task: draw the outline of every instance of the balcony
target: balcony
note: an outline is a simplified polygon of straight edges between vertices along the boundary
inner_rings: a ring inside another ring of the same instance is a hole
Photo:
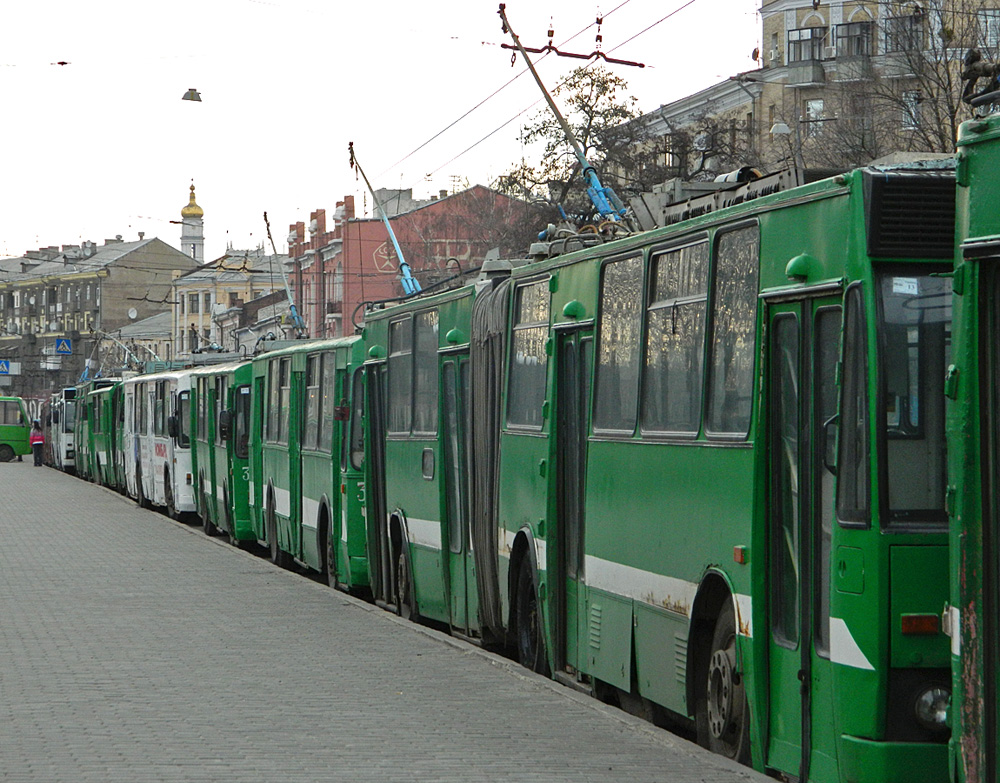
[[[815,86],[824,84],[826,80],[825,68],[820,60],[802,60],[789,63],[787,85],[797,87]]]

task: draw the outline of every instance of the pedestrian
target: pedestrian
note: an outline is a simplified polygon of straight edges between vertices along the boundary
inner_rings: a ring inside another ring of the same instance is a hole
[[[36,419],[33,423],[29,438],[29,443],[32,449],[34,458],[34,466],[42,466],[42,452],[45,439],[41,427],[40,421]]]

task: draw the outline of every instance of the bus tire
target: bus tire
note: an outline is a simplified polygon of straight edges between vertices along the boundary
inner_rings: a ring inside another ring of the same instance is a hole
[[[168,517],[174,520],[178,520],[180,516],[176,509],[173,494],[171,481],[169,471],[165,469],[164,474],[164,493],[166,510]]]
[[[718,754],[743,764],[750,764],[749,712],[745,686],[742,677],[736,668],[736,626],[732,599],[726,599],[723,604],[716,622],[706,668],[708,674],[700,685],[696,703],[696,726],[699,744]]]
[[[277,566],[284,569],[289,569],[292,564],[291,556],[281,548],[278,539],[276,518],[273,503],[268,505],[267,514],[267,537],[269,549],[269,554],[271,562]]]
[[[137,501],[139,506],[144,509],[150,509],[152,505],[150,501],[146,497],[143,490],[141,470],[136,473]]]
[[[401,618],[415,622],[419,617],[416,607],[406,542],[401,547],[397,560],[396,575],[396,584],[397,590],[396,603],[397,613]]]
[[[340,587],[336,548],[335,542],[332,536],[328,534],[326,538],[326,552],[325,563],[326,575],[328,586],[335,589]]]
[[[7,444],[2,444],[0,447],[0,462],[8,462],[13,460],[15,455],[13,448]]]
[[[537,596],[529,557],[523,557],[518,575],[516,604],[516,641],[519,662],[525,667],[537,673],[544,674],[546,669],[545,649],[540,627]]]
[[[199,481],[199,495],[201,503],[201,517],[203,532],[209,537],[217,535],[219,531],[217,526],[212,522],[212,509],[210,505],[209,500],[204,490],[204,482],[202,477]]]

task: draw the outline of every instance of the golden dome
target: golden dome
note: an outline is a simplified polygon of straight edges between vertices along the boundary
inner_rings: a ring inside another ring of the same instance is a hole
[[[181,209],[181,216],[184,218],[202,218],[204,213],[201,207],[197,205],[195,198],[195,187],[192,183],[190,187],[190,197],[189,204]]]

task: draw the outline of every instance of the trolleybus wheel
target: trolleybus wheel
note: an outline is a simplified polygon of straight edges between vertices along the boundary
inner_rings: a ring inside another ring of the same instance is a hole
[[[151,503],[145,496],[143,489],[141,472],[137,472],[136,475],[137,497],[137,501],[140,507],[140,508],[147,509],[151,508]]]
[[[707,668],[707,675],[702,685],[705,689],[696,702],[698,739],[700,743],[712,751],[744,764],[750,764],[749,723],[749,712],[745,688],[742,677],[736,666],[736,636],[735,615],[731,599],[726,599],[716,623]]]
[[[203,531],[208,536],[215,536],[219,531],[217,527],[212,521],[211,516],[211,512],[209,504],[209,499],[204,491],[204,482],[202,478],[199,481],[199,494],[201,501],[201,516]]]
[[[340,584],[335,543],[332,535],[327,535],[326,548],[325,566],[327,581],[328,585],[332,588],[338,588]]]
[[[413,595],[408,558],[406,552],[406,546],[405,541],[399,553],[396,572],[397,580],[397,595],[396,600],[397,614],[404,619],[416,621],[417,615]]]
[[[14,460],[15,454],[13,449],[9,444],[0,445],[0,462],[8,462]]]
[[[540,631],[537,599],[530,561],[526,556],[521,564],[518,579],[516,605],[517,612],[516,629],[516,637],[519,663],[537,673],[546,672],[544,646]]]
[[[173,496],[172,488],[169,471],[164,470],[164,490],[166,510],[168,517],[174,520],[179,519],[179,514],[176,509]]]
[[[280,548],[277,533],[277,525],[273,505],[269,504],[267,512],[267,535],[270,559],[272,563],[282,568],[287,569],[291,567],[292,561],[290,555]]]

